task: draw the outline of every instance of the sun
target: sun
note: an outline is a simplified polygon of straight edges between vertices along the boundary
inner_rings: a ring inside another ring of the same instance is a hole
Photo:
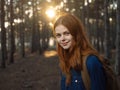
[[[55,9],[52,7],[49,8],[45,11],[47,12],[45,12],[48,17],[52,19],[53,17],[54,19],[56,12],[55,14]]]

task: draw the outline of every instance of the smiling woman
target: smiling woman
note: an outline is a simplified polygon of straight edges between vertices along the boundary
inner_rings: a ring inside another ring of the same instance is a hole
[[[55,22],[53,28],[53,33],[55,37],[57,46],[57,53],[59,57],[59,63],[61,71],[61,90],[106,90],[106,78],[103,67],[102,65],[104,64],[102,56],[99,55],[99,53],[91,44],[87,37],[86,31],[80,19],[79,19],[74,15],[67,13],[60,15],[58,19]],[[87,68],[90,78],[90,83],[88,80],[86,76],[80,73],[85,72],[84,65],[84,61]],[[86,81],[91,84],[86,85]],[[83,76],[85,76],[85,80],[84,78]],[[85,61],[86,59],[86,63]],[[115,90],[117,90],[116,88]]]

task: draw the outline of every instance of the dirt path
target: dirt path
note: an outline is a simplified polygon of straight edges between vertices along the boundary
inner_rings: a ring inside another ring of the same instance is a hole
[[[8,65],[6,69],[2,70],[1,68],[0,71],[0,90],[60,90],[60,86],[59,88],[60,82],[59,72],[58,63],[58,57],[56,56],[48,57],[47,59],[44,55],[38,56],[40,55],[30,55],[25,58],[17,60],[14,64]]]
[[[60,80],[58,64],[58,58],[57,56],[53,56],[55,53],[55,51],[47,51],[45,55],[35,55],[37,54],[31,55],[33,54],[26,56],[27,57],[21,59],[19,58],[16,60],[14,64],[8,65],[7,66],[5,69],[1,69],[0,67],[0,90],[60,90]],[[120,77],[119,75],[118,80],[120,83]],[[49,57],[50,56],[52,57]]]

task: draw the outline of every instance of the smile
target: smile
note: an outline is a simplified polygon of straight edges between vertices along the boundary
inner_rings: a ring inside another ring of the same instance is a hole
[[[61,45],[65,46],[70,42],[63,42],[65,43],[61,43]]]

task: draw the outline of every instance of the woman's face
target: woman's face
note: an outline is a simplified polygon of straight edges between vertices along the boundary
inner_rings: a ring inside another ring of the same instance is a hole
[[[69,49],[72,44],[72,39],[73,39],[71,34],[68,29],[64,26],[63,25],[59,25],[55,28],[55,32],[56,40],[60,46],[64,49]]]

